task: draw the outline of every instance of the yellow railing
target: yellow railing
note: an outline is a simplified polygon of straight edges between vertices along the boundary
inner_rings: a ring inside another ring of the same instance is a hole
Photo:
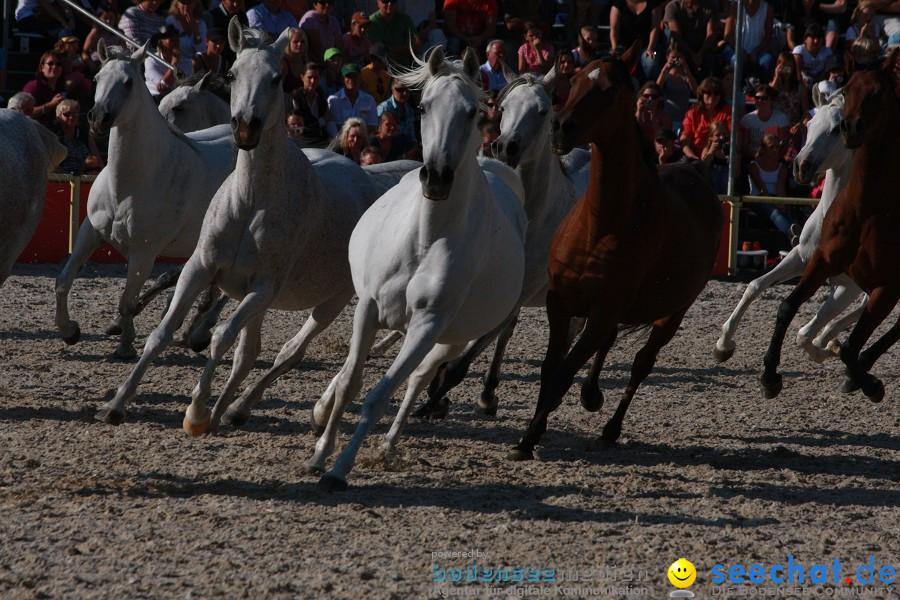
[[[79,227],[81,219],[80,211],[81,183],[91,183],[96,180],[96,175],[73,175],[58,173],[53,173],[48,176],[48,181],[63,183],[69,182],[70,186],[69,208],[70,214],[68,249],[69,253],[72,252]]]

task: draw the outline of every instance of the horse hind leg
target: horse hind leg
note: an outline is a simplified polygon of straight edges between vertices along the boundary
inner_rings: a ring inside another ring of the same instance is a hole
[[[174,287],[176,284],[181,272],[181,267],[174,270],[165,272],[152,282],[149,288],[141,293],[138,298],[134,310],[134,317],[138,316],[146,307],[150,303],[161,293],[165,290]],[[105,330],[106,335],[114,336],[122,333],[121,317],[117,317],[108,324]]]
[[[583,383],[581,388],[580,399],[582,407],[589,412],[595,412],[599,411],[603,404],[604,400],[603,394],[599,387],[599,375],[601,371],[608,353],[616,339],[617,331],[614,331],[602,345],[596,354],[590,370],[587,377]]]
[[[134,324],[134,315],[138,296],[153,266],[155,256],[149,256],[129,257],[128,270],[125,287],[119,301],[119,312],[121,327],[120,341],[114,354],[116,358],[127,360],[134,358],[137,354],[134,344],[136,336]]]
[[[604,428],[600,438],[601,444],[605,447],[610,447],[616,444],[621,434],[624,418],[638,388],[651,372],[661,348],[668,344],[677,332],[681,322],[687,311],[687,307],[681,311],[654,323],[648,340],[635,357],[632,366],[631,376],[616,411]]]
[[[55,320],[59,333],[67,345],[72,345],[78,342],[80,338],[80,327],[76,321],[71,320],[68,309],[68,296],[77,273],[88,260],[93,252],[102,244],[103,240],[99,232],[94,228],[89,219],[85,219],[80,227],[72,253],[56,279],[55,286],[55,295],[56,301]]]
[[[486,416],[495,416],[499,402],[496,395],[496,390],[500,383],[500,374],[506,349],[518,323],[518,314],[501,333],[497,340],[491,362],[483,380],[483,388],[479,398],[479,404]]]
[[[884,385],[879,379],[869,373],[872,364],[864,364],[860,359],[861,348],[875,330],[893,309],[900,297],[900,292],[890,291],[885,288],[877,288],[871,292],[864,311],[845,344],[841,345],[840,356],[846,367],[846,374],[851,384],[858,386],[871,401],[880,402],[884,395]],[[896,340],[895,326],[873,345],[874,349],[866,358],[873,364],[879,353],[887,350]]]
[[[844,311],[862,291],[853,284],[852,289],[842,285],[834,287],[814,317],[797,332],[797,345],[805,351],[815,363],[820,363],[835,356],[831,351],[816,342],[818,339],[817,334]]]
[[[198,302],[197,311],[184,330],[185,345],[198,354],[203,351],[211,344],[212,332],[221,313],[229,299],[217,286],[210,286],[202,295]]]
[[[896,343],[900,340],[900,321],[897,323],[880,338],[859,355],[859,363],[861,367],[867,371],[870,371],[876,361]],[[842,386],[841,391],[848,393],[856,392],[860,387],[848,377],[846,377]]]

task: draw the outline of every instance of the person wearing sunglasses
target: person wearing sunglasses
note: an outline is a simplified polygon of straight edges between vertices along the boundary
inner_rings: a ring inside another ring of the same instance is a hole
[[[756,154],[759,149],[761,140],[766,133],[771,133],[777,136],[782,143],[786,144],[790,137],[791,124],[787,116],[782,112],[774,108],[774,100],[778,94],[777,90],[766,84],[761,84],[755,88],[754,100],[756,109],[743,116],[739,122],[739,129],[742,155],[746,158],[747,164]]]
[[[55,109],[60,102],[65,99],[65,81],[63,75],[63,60],[60,54],[53,51],[48,51],[41,55],[34,79],[26,83],[22,91],[32,95],[35,101],[35,106],[32,117],[39,122],[46,126],[51,127],[54,121]]]
[[[636,109],[635,116],[645,141],[652,144],[656,132],[661,129],[671,130],[673,126],[672,118],[663,109],[663,102],[660,88],[654,81],[648,81],[640,88],[636,102]]]
[[[79,125],[79,103],[71,99],[64,99],[56,107],[55,112],[56,116],[54,129],[60,142],[67,148],[67,155],[57,168],[57,172],[73,174],[81,174],[87,171],[96,172],[103,168],[103,161],[95,141],[86,129],[82,129]]]
[[[397,0],[377,0],[378,10],[369,16],[371,23],[368,33],[368,38],[374,43],[382,43],[387,49],[389,58],[403,66],[411,66],[410,46],[411,44],[414,52],[418,52],[421,46],[421,40],[412,19],[407,15],[399,10]]]
[[[396,135],[405,136],[418,143],[419,139],[417,128],[419,117],[418,111],[413,106],[410,101],[411,92],[407,85],[396,79],[392,83],[391,97],[378,105],[377,110],[379,118],[386,111],[393,113],[397,120],[398,127]]]
[[[333,14],[335,0],[313,0],[313,8],[305,13],[298,26],[306,32],[309,40],[309,58],[317,63],[328,59],[324,56],[327,49],[335,48],[344,54],[343,38],[339,21]]]

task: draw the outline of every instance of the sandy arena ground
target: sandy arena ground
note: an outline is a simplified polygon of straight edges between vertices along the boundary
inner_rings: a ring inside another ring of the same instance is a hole
[[[784,355],[785,389],[777,400],[763,400],[757,382],[777,303],[790,289],[783,285],[765,294],[748,312],[734,358],[720,366],[710,355],[720,327],[744,291],[741,283],[711,281],[635,399],[619,447],[603,451],[596,440],[625,384],[636,344],[629,340],[614,347],[601,383],[608,400],[601,413],[588,414],[578,405],[576,388],[552,417],[536,461],[512,464],[503,458],[533,413],[547,333],[542,310],[527,310],[509,347],[497,418],[478,415],[479,378],[471,376],[454,393],[451,415],[441,423],[410,421],[390,469],[379,462],[374,448],[389,424],[385,419],[364,449],[344,494],[326,494],[300,468],[314,449],[308,411],[345,359],[352,315],[350,308],[313,344],[304,365],[273,385],[246,428],[193,439],[181,431],[183,412],[205,359],[179,347],[166,351],[148,373],[121,427],[94,422],[93,415],[135,365],[110,359],[116,343],[101,332],[115,308],[125,268],[90,265],[75,283],[70,308],[82,331],[82,342],[66,347],[53,323],[55,265],[17,266],[0,294],[0,598],[429,598],[452,594],[568,597],[592,589],[595,597],[664,598],[674,589],[664,573],[673,560],[684,556],[697,567],[696,597],[730,597],[712,582],[717,569],[761,564],[766,573],[791,559],[806,568],[806,584],[743,583],[746,594],[779,587],[791,597],[832,597],[809,581],[812,564],[841,565],[840,581],[829,594],[874,598],[900,598],[900,583],[864,585],[868,562],[900,571],[900,355],[896,348],[874,368],[888,389],[882,404],[839,392],[843,371],[838,361],[819,366],[802,357],[792,342],[801,318],[808,318],[815,305],[806,306],[791,331]],[[275,312],[268,316],[256,378],[301,325],[301,314]],[[473,563],[482,578],[503,568],[511,579],[539,576],[544,582],[464,583]],[[390,363],[395,350],[370,360],[364,389],[371,388]],[[160,317],[161,300],[136,320],[140,344]],[[359,418],[359,402],[350,407],[339,443],[345,443]],[[216,382],[219,390],[228,371],[220,366]],[[474,376],[484,374],[485,359],[474,366]]]

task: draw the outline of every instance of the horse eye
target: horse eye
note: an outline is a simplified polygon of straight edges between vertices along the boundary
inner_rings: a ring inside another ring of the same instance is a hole
[[[473,107],[469,112],[469,116],[468,114],[469,119],[473,119],[478,113],[477,107]]]
[[[283,78],[283,76],[281,75],[277,75],[277,76],[273,78],[272,84],[275,85],[279,85],[281,82]]]
[[[539,111],[539,116],[544,117],[548,114],[548,109],[544,108],[540,110]]]
[[[133,80],[129,79],[127,79],[124,84],[125,86],[130,88],[133,84]]]
[[[421,115],[427,114],[426,113],[426,108],[423,103],[418,106],[418,109]]]
[[[233,81],[235,78],[233,72],[229,70],[224,76],[227,81]]]

